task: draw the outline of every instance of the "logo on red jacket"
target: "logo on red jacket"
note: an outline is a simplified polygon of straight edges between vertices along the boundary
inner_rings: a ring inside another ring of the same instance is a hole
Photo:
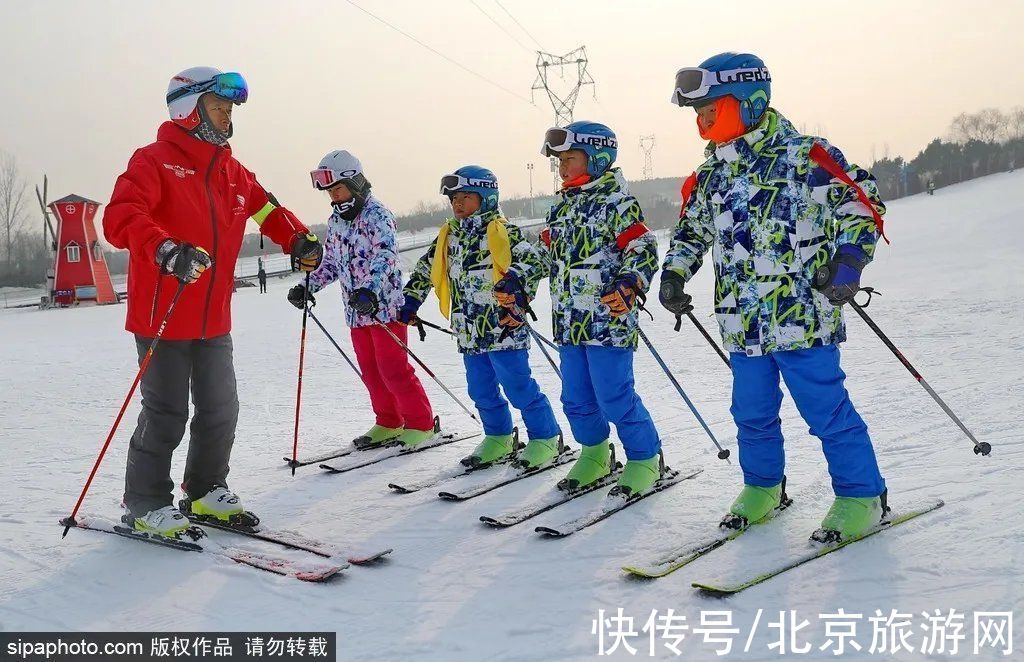
[[[186,168],[182,166],[165,163],[162,165],[167,169],[171,171],[179,178],[184,179],[188,175],[195,175],[197,171],[190,169]]]
[[[236,194],[236,206],[233,210],[233,213],[238,214],[245,212],[245,197],[241,195]]]

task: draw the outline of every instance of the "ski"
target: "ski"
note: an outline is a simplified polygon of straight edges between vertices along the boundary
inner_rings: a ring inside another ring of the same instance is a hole
[[[382,447],[368,459],[347,464],[335,465],[323,463],[318,466],[331,474],[340,474],[382,462],[391,458],[404,456],[479,436],[479,433],[461,435],[454,433],[440,433],[432,439],[413,448],[407,448],[398,443]],[[373,451],[367,451],[368,455]]]
[[[530,477],[558,466],[570,463],[578,457],[579,453],[578,449],[571,449],[555,457],[551,462],[532,469],[524,469],[516,467],[506,467],[505,471],[497,475],[493,479],[476,486],[460,491],[441,491],[438,495],[441,499],[453,501],[465,501],[487,493],[507,485]]]
[[[841,542],[824,546],[815,546],[809,551],[775,568],[741,583],[727,586],[721,586],[708,583],[695,582],[691,585],[706,594],[720,596],[733,595],[750,587],[763,583],[792,569],[820,558],[847,546],[936,510],[944,505],[944,501],[939,499],[918,507],[896,514],[890,514],[890,517],[860,536]]]
[[[601,505],[596,509],[582,516],[554,527],[540,526],[536,527],[535,531],[550,537],[565,537],[593,525],[626,508],[652,495],[665,490],[685,480],[691,479],[703,472],[702,468],[683,471],[666,469],[665,474],[657,480],[652,488],[645,492],[636,495],[628,499],[618,495],[607,495]]]
[[[480,521],[492,527],[504,528],[518,524],[582,496],[593,492],[616,482],[622,467],[621,463],[616,463],[610,474],[582,488],[569,492],[565,492],[555,487],[543,499],[538,502],[498,516],[480,516]]]
[[[341,564],[318,561],[309,563],[223,546],[207,541],[201,545],[199,541],[205,539],[205,532],[195,526],[187,533],[189,540],[170,539],[138,531],[121,524],[114,524],[104,520],[94,520],[86,517],[80,517],[75,523],[60,519],[61,526],[66,526],[70,523],[73,528],[109,534],[132,540],[158,545],[181,551],[206,553],[226,558],[237,563],[276,574],[310,582],[323,582],[348,567],[347,563]]]
[[[342,553],[337,547],[331,544],[309,538],[293,531],[269,529],[261,524],[253,527],[240,524],[226,523],[206,516],[194,515],[183,500],[179,506],[179,510],[188,517],[191,522],[202,527],[228,532],[279,545],[286,548],[304,551],[325,558],[341,557]],[[346,554],[347,561],[354,565],[364,565],[380,559],[391,553],[394,549],[388,548],[372,554]]]
[[[289,468],[295,468],[312,465],[347,456],[358,450],[370,450],[373,448],[363,449],[359,449],[353,445],[342,450],[310,458],[295,460],[289,457],[282,457]]]
[[[792,499],[786,498],[767,518],[739,529],[727,530],[698,543],[681,545],[660,554],[657,559],[644,565],[630,565],[621,567],[626,572],[635,576],[647,578],[658,578],[663,577],[699,559],[740,536],[752,528],[769,522],[789,507],[792,503]]]
[[[409,494],[453,480],[512,463],[517,459],[517,454],[524,446],[518,442],[518,429],[514,428],[513,435],[512,452],[500,460],[488,464],[468,467],[461,465],[447,469],[427,479],[417,482],[389,483],[387,487],[401,494]]]

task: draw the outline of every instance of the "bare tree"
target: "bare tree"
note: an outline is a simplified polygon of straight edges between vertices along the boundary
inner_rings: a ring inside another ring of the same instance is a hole
[[[1011,139],[1020,139],[1024,138],[1024,106],[1016,106],[1009,112],[1008,119],[1007,136]]]
[[[998,142],[1003,138],[1008,122],[1006,115],[996,108],[986,108],[974,115],[975,120],[974,123],[978,133],[977,138],[983,142]]]
[[[24,219],[24,211],[26,184],[21,175],[16,159],[12,155],[0,151],[0,222],[5,232],[6,262],[10,265],[12,254],[11,249],[14,236]]]

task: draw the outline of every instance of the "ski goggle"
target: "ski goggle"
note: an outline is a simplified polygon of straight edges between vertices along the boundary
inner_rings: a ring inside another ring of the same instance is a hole
[[[552,127],[546,132],[541,152],[545,156],[554,156],[559,153],[573,149],[574,146],[587,145],[597,148],[609,147],[613,149],[617,148],[617,140],[611,137],[594,134],[577,133],[565,128]]]
[[[211,79],[206,81],[191,83],[169,93],[165,99],[168,104],[176,100],[189,95],[211,92],[236,104],[245,103],[248,97],[248,86],[241,74],[231,72],[218,74]]]
[[[460,190],[470,187],[490,189],[498,190],[498,184],[494,181],[484,179],[470,178],[455,174],[442,176],[440,188],[440,193],[444,195],[451,195]]]
[[[747,68],[740,68],[717,72],[697,67],[679,69],[676,75],[675,89],[671,101],[677,105],[684,106],[692,105],[695,101],[707,96],[713,86],[724,84],[751,82],[772,81],[767,67]]]
[[[342,171],[338,171],[328,168],[319,168],[310,172],[311,180],[314,187],[319,190],[324,190],[350,179],[357,175],[358,171],[354,169]]]

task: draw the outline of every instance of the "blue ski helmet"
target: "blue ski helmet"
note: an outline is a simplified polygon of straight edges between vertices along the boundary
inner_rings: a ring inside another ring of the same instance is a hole
[[[481,199],[480,211],[484,213],[496,210],[498,206],[499,194],[497,177],[489,169],[475,165],[469,165],[460,168],[453,173],[442,177],[440,189],[440,193],[450,198],[457,192],[470,192],[478,194]]]
[[[676,75],[676,85],[672,101],[681,106],[699,106],[731,94],[740,101],[741,120],[749,130],[760,122],[769,105],[771,93],[771,77],[763,61],[753,54],[746,53],[724,52],[707,59],[698,66],[680,69]]]
[[[556,156],[560,153],[573,149],[585,152],[588,158],[587,173],[594,178],[601,176],[613,165],[617,157],[617,139],[615,133],[608,127],[600,123],[588,121],[575,121],[563,128],[553,127],[546,132],[542,152],[544,156]]]

